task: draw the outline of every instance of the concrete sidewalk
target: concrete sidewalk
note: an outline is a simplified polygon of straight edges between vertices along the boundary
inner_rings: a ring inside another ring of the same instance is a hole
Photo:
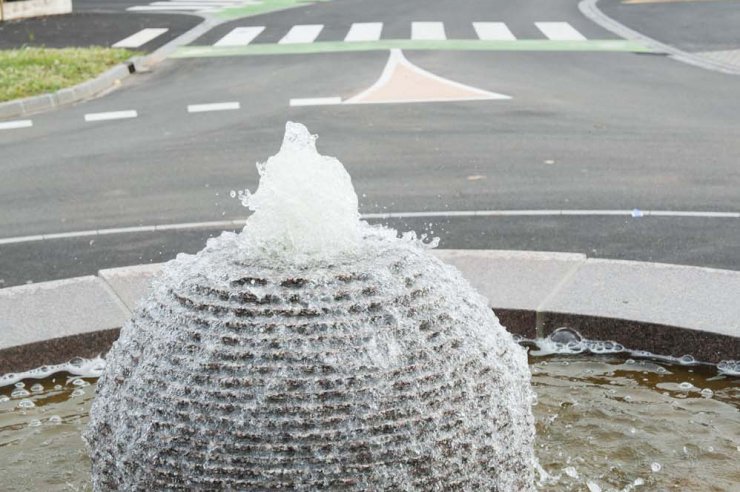
[[[590,259],[580,254],[481,250],[439,250],[434,253],[444,261],[457,267],[479,291],[487,297],[503,324],[513,332],[527,337],[544,336],[560,326],[570,326],[591,339],[614,340],[629,348],[647,350],[658,354],[678,356],[690,354],[699,360],[713,362],[740,358],[740,272],[694,267],[626,261]],[[160,264],[100,270],[99,275],[0,289],[0,373],[27,369],[43,364],[60,363],[74,356],[91,356],[107,348],[140,299],[145,296],[152,278],[160,269]]]

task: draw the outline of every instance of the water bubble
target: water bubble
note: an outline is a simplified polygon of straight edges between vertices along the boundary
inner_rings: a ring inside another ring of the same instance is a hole
[[[48,421],[50,424],[57,425],[62,423],[62,419],[60,416],[56,415],[53,415],[48,418]]]
[[[43,385],[37,383],[30,387],[31,392],[37,393],[38,392],[42,392],[44,389]]]
[[[573,467],[567,467],[563,470],[565,474],[574,479],[578,479],[578,474],[577,470]]]
[[[83,379],[75,379],[71,382],[74,386],[83,387],[89,386],[89,383]]]
[[[25,387],[25,383],[23,382],[18,382],[13,385],[17,388],[23,388]]]
[[[21,408],[26,409],[35,407],[35,403],[32,400],[28,399],[23,399],[18,403],[18,407]]]
[[[18,388],[12,391],[11,396],[13,398],[22,398],[30,395],[30,392],[22,387],[18,387]]]
[[[656,473],[661,471],[662,467],[662,465],[661,464],[657,462],[653,462],[650,466],[652,472]]]
[[[690,365],[696,363],[696,361],[694,357],[690,355],[687,354],[679,358],[678,361],[681,365]]]
[[[708,399],[712,398],[714,393],[713,392],[712,390],[708,388],[703,388],[700,393],[702,397]]]
[[[42,425],[41,421],[37,419],[32,419],[29,423],[29,427],[37,427]]]
[[[8,401],[11,399],[6,395],[0,395],[0,403],[3,403]]]
[[[717,366],[719,373],[721,374],[733,376],[740,376],[740,361],[734,360],[722,360]]]
[[[76,389],[71,393],[71,397],[76,397],[85,395],[85,391],[83,389],[79,388],[77,389]]]
[[[678,385],[681,390],[685,391],[689,391],[694,388],[693,384],[689,382],[682,382]]]
[[[645,484],[645,482],[642,478],[638,478],[634,480],[633,485],[636,486],[640,486]]]

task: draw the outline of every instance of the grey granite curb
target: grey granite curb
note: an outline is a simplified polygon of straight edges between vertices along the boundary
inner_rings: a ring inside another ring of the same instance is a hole
[[[199,24],[146,56],[132,58],[126,62],[117,65],[95,78],[67,88],[52,93],[0,103],[0,119],[29,115],[58,108],[105,94],[121,85],[122,81],[133,73],[149,71],[156,64],[162,61],[180,46],[188,44],[223,21],[207,17]]]
[[[486,297],[504,325],[512,332],[529,338],[543,337],[560,326],[570,326],[591,339],[614,340],[630,348],[679,357],[688,353],[707,363],[740,358],[740,272],[697,267],[588,258],[582,254],[489,250],[438,250],[434,253],[442,260],[455,266]],[[0,289],[0,373],[29,369],[40,365],[64,362],[74,356],[90,357],[107,350],[117,335],[117,331],[147,292],[152,278],[160,271],[161,263],[102,270],[97,275]]]
[[[626,39],[639,42],[650,48],[652,51],[665,53],[674,59],[694,66],[727,74],[740,75],[740,66],[732,63],[727,63],[723,57],[715,57],[702,54],[696,54],[687,52],[661,42],[635,31],[604,14],[597,6],[598,0],[580,0],[578,7],[582,14],[605,29]]]

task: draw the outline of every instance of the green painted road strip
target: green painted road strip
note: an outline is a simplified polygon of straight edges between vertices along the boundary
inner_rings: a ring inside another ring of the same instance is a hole
[[[205,46],[187,46],[179,48],[171,57],[177,58],[219,57],[236,56],[324,53],[339,52],[368,51],[395,49],[410,50],[488,51],[560,51],[583,52],[636,52],[641,53],[652,52],[652,50],[638,42],[626,40],[594,40],[564,41],[535,39],[537,40],[504,40],[500,41],[462,40],[429,41],[423,40],[384,40],[368,42],[319,42],[300,44],[254,44],[243,46],[227,46],[223,47]]]
[[[254,16],[287,9],[314,4],[314,3],[330,1],[332,0],[262,0],[259,4],[249,5],[237,7],[228,7],[217,12],[215,16],[222,19],[234,19]]]

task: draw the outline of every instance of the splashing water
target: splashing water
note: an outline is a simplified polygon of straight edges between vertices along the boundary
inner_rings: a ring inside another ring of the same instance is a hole
[[[315,143],[316,138],[301,124],[288,122],[280,151],[263,164],[258,164],[260,179],[259,187],[254,194],[247,193],[243,202],[254,212],[248,219],[242,235],[246,247],[252,248],[251,254],[276,256],[285,261],[297,262],[314,261],[356,252],[360,241],[361,227],[358,209],[358,200],[349,175],[336,158],[319,155]]]
[[[95,490],[118,490],[176,488],[398,490],[531,490],[534,486],[532,393],[525,351],[500,324],[482,296],[475,292],[456,270],[433,257],[414,236],[360,222],[351,180],[338,160],[317,154],[314,137],[301,125],[288,123],[282,149],[260,167],[261,180],[256,193],[244,197],[253,214],[240,234],[224,233],[196,255],[182,255],[166,265],[150,296],[123,329],[108,357],[85,437],[89,444]]]

